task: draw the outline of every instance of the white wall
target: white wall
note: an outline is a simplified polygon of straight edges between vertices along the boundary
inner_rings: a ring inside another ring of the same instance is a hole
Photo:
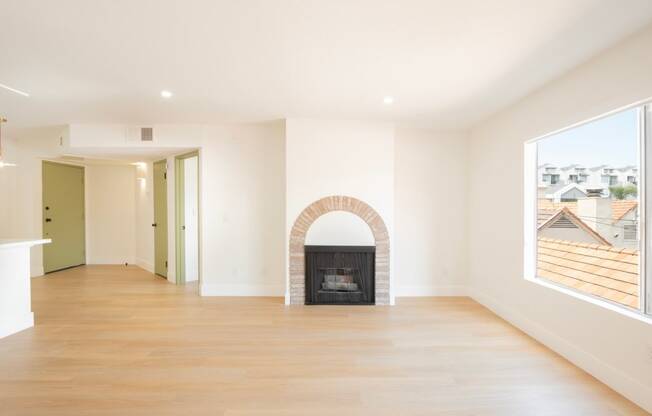
[[[199,278],[199,261],[198,206],[198,157],[195,156],[184,160],[184,223],[185,229],[184,233],[185,239],[185,251],[184,255],[185,265],[185,282],[197,281]]]
[[[86,165],[86,230],[87,264],[113,264],[136,263],[136,167],[129,165]]]
[[[444,133],[425,130],[400,128],[396,130],[395,185],[396,270],[398,274],[396,280],[396,295],[404,296],[467,295],[467,185],[468,153],[467,136],[459,133]]]
[[[475,128],[470,140],[469,221],[469,235],[470,277],[474,298],[646,409],[652,412],[652,325],[648,323],[526,280],[523,271],[523,203],[524,141],[652,96],[652,26],[644,31],[586,63]]]
[[[285,286],[284,255],[285,194],[285,124],[281,121],[253,124],[225,125],[154,125],[154,141],[150,146],[158,148],[170,148],[170,154],[178,154],[180,149],[199,148],[200,214],[200,288],[202,295],[283,295]],[[126,152],[132,149],[139,151],[147,146],[137,140],[138,128],[126,125],[70,125],[70,148],[92,148],[96,151],[102,148],[120,148]],[[174,155],[168,159],[168,281],[175,282],[174,226]],[[138,195],[138,228],[141,232],[151,225],[151,173],[148,173],[147,190]],[[146,264],[153,260],[152,234],[138,242],[138,257]]]
[[[22,130],[14,134],[12,139],[3,137],[5,160],[17,163],[16,167],[0,169],[0,199],[3,203],[0,209],[0,238],[40,238],[42,234],[42,172],[41,168],[43,159],[55,159],[68,152],[67,141],[67,132],[65,127],[51,127],[47,128]],[[135,223],[135,207],[136,183],[133,166],[86,166],[86,177],[87,262],[91,263],[114,263],[135,262],[135,239],[133,229],[128,238],[122,239],[118,235],[125,235],[127,229]],[[39,276],[43,274],[42,246],[36,246],[31,249],[31,276]],[[116,173],[117,182],[108,177]]]
[[[17,194],[18,179],[17,181],[18,169],[13,167],[0,168],[0,201],[3,201],[0,204],[0,238],[8,238],[14,234],[14,230],[15,222],[12,220],[16,217],[17,204],[7,203]],[[15,140],[3,136],[2,141],[2,149],[5,162],[14,163],[17,153]]]
[[[140,267],[154,274],[154,229],[151,225],[154,221],[154,217],[153,208],[154,204],[153,197],[153,166],[152,162],[145,162],[136,168],[136,176],[141,179],[137,180],[135,191],[136,210],[135,215],[136,239],[135,263]]]
[[[201,294],[206,295],[250,295],[282,296],[285,289],[284,250],[285,197],[285,162],[284,158],[285,142],[285,125],[282,121],[255,125],[228,126],[209,129],[200,153],[200,184],[201,192],[200,209],[202,213],[201,240]]]
[[[170,155],[179,153],[179,148],[200,148],[200,209],[202,213],[200,266],[201,290],[203,295],[282,295],[285,291],[287,243],[290,228],[300,211],[319,198],[335,194],[351,195],[368,203],[382,215],[390,233],[392,276],[397,279],[392,289],[403,295],[461,294],[466,280],[464,230],[466,195],[464,191],[466,154],[465,135],[395,128],[392,124],[364,122],[290,119],[287,134],[285,121],[251,125],[156,125],[153,147],[170,149]],[[135,173],[145,181],[134,181],[135,225],[134,262],[151,271],[154,258],[153,235],[152,164],[148,163]],[[71,153],[81,152],[85,148],[141,151],[144,145],[131,137],[133,128],[123,125],[71,125],[69,141]],[[174,231],[174,156],[168,158],[169,271],[168,280],[175,282]],[[332,231],[335,227],[327,224],[323,229]]]
[[[354,197],[367,203],[379,213],[387,226],[390,237],[390,300],[393,304],[394,251],[394,128],[391,124],[348,121],[336,121],[301,119],[287,119],[286,124],[286,196],[285,259],[286,265],[289,254],[288,240],[291,229],[297,217],[307,206],[321,198],[332,195],[344,195]],[[286,302],[290,298],[286,292]]]
[[[0,200],[3,207],[0,211],[0,238],[38,239],[42,237],[42,159],[58,157],[62,154],[65,143],[66,129],[60,126],[22,130],[8,137],[3,136],[3,149],[5,160],[17,164],[17,167],[8,167],[0,169]],[[39,276],[43,274],[42,245],[31,247],[30,264],[30,276]]]
[[[356,215],[345,211],[333,211],[323,215],[313,222],[306,234],[305,245],[329,245],[352,246],[375,246],[375,240],[370,227],[363,219]]]

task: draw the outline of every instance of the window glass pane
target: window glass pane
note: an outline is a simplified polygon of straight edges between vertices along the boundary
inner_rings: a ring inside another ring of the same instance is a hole
[[[630,308],[640,309],[640,282],[639,267],[640,237],[639,226],[640,221],[639,202],[638,109],[631,109],[545,138],[537,142],[538,187],[537,210],[537,273],[539,277],[570,288]]]

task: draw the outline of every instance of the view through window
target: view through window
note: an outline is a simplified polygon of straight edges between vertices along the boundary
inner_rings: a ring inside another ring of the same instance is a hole
[[[639,271],[640,231],[639,189],[640,185],[639,148],[639,108],[634,108],[543,138],[537,142],[537,273],[538,277],[629,308],[640,309],[641,280]]]

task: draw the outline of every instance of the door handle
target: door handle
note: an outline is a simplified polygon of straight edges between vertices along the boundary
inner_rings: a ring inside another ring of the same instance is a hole
[[[184,224],[183,226],[182,224],[181,229],[185,231],[186,230],[186,226]]]
[[[50,222],[53,220],[50,218],[45,218],[45,222]]]
[[[151,225],[152,227],[156,227],[157,225],[157,223],[152,223]]]

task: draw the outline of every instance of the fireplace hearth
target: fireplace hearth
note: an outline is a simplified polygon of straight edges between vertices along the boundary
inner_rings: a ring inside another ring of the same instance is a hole
[[[305,253],[305,269],[306,305],[334,304],[339,305],[370,305],[375,304],[375,246],[318,246],[306,245],[304,249]]]

